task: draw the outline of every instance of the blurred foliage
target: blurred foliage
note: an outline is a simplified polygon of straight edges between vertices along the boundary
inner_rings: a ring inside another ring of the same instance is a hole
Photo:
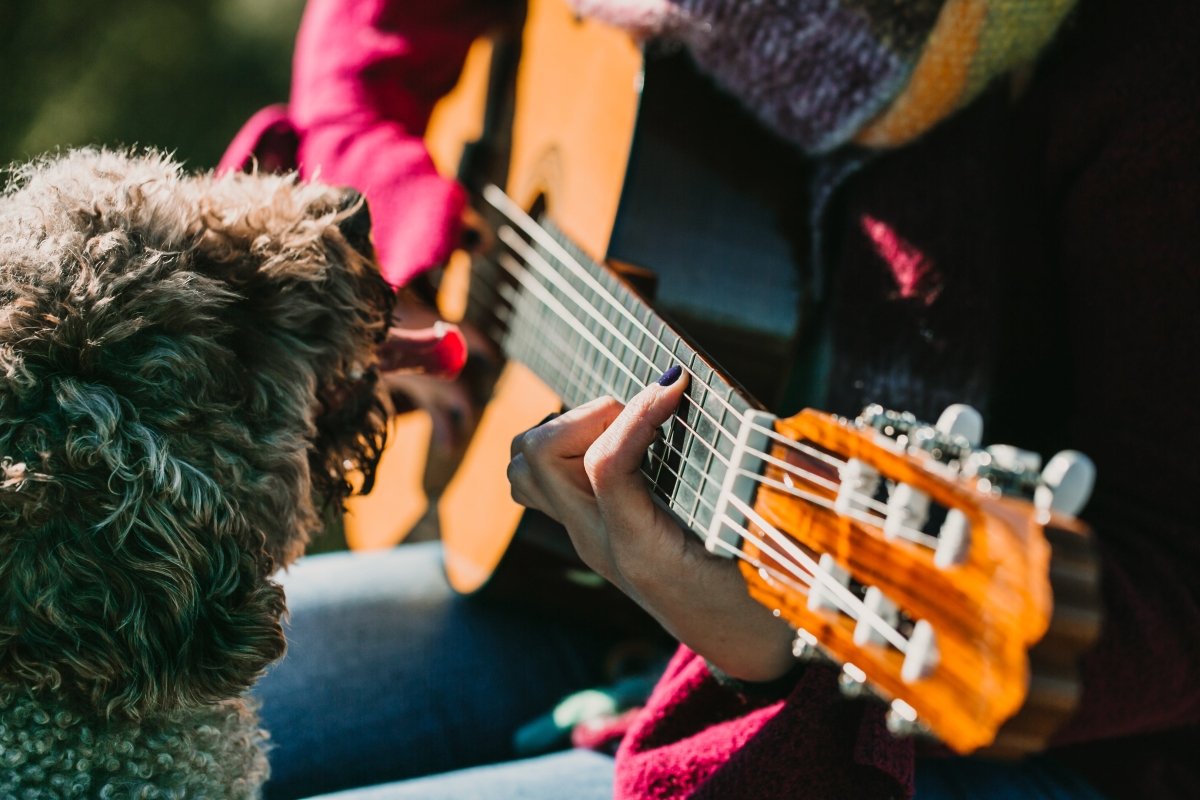
[[[292,47],[304,0],[0,0],[0,165],[66,146],[89,144],[153,146],[173,152],[194,169],[214,166],[230,139],[249,116],[264,105],[287,99]]]

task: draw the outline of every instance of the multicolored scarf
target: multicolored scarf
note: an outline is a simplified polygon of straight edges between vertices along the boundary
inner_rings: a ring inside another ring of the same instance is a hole
[[[895,147],[913,140],[977,96],[994,79],[1031,63],[1051,39],[1077,0],[723,0],[570,0],[579,13],[607,21],[642,35],[685,42],[701,66],[778,131],[811,152],[825,152],[851,141],[869,147]]]

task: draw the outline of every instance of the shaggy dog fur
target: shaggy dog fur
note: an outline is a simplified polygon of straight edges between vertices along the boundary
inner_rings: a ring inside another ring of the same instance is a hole
[[[383,443],[384,415],[376,393],[373,348],[384,336],[392,297],[370,258],[361,200],[354,193],[277,176],[187,176],[164,155],[79,151],[18,167],[0,198],[0,669],[0,798],[239,798],[256,796],[266,772],[262,733],[244,691],[284,651],[282,590],[269,576],[296,556],[346,492],[348,469],[369,475]]]

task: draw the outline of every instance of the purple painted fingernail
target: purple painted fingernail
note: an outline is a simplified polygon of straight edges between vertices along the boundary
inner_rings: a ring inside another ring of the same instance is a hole
[[[681,365],[676,364],[663,373],[657,382],[661,386],[669,386],[675,383],[680,377],[682,373],[682,369]]]

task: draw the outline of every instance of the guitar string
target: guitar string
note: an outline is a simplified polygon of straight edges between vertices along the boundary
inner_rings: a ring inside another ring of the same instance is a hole
[[[574,323],[579,321],[536,280],[526,282],[523,276],[530,273],[522,268],[522,263],[504,253],[500,258],[501,265],[528,289],[539,296],[542,301],[542,306],[548,308],[559,316],[565,322]],[[606,359],[608,363],[624,373],[627,387],[634,385],[645,387],[639,377],[635,374],[605,345],[591,332],[579,325],[571,325],[575,332],[588,341],[596,352]],[[681,424],[695,435],[698,441],[705,446],[728,468],[730,464],[718,448],[713,446],[681,418],[675,415]],[[601,384],[607,393],[620,397],[623,393],[617,391],[615,385],[597,379],[598,373],[594,370],[589,377]],[[568,382],[568,390],[577,391],[580,396],[584,394],[583,387],[587,385]],[[732,441],[732,436],[710,417],[709,422]],[[697,409],[702,410],[691,400],[685,396]],[[562,355],[569,356],[569,352],[564,351]],[[569,359],[574,363],[578,363],[576,359]]]
[[[607,298],[609,307],[613,308],[627,318],[657,345],[670,355],[674,355],[670,349],[630,312],[619,301],[608,288],[603,286],[566,248],[530,217],[500,189],[492,184],[484,188],[484,199],[504,217],[523,230],[549,251],[555,251],[561,263]],[[817,459],[840,467],[840,462],[817,450],[777,436],[774,432],[769,432],[784,446],[797,450]],[[654,365],[601,315],[596,315],[591,303],[577,301],[585,311],[590,311],[616,335],[624,340],[625,344],[631,352]],[[861,500],[865,505],[886,513],[886,506],[865,495]],[[713,419],[699,404],[695,404],[700,411],[710,418],[716,427],[727,436],[733,438],[732,434]],[[724,398],[710,391],[710,395],[736,415],[741,416]],[[681,365],[702,387],[706,384],[686,365]],[[546,265],[551,275],[558,275],[553,269]],[[522,240],[521,247],[529,249]]]
[[[749,505],[736,496],[731,496],[730,500],[737,510],[761,529],[813,578],[821,583],[821,588],[846,615],[859,622],[866,621],[868,625],[879,632],[903,654],[907,649],[907,641],[901,633],[879,614],[868,609],[865,603],[835,577],[824,569],[797,544],[777,529]],[[746,528],[738,523],[734,529],[738,533]],[[757,538],[750,534],[751,541]]]
[[[881,617],[867,610],[861,601],[834,577],[823,570],[784,534],[758,516],[755,523],[795,559],[806,562],[810,570],[808,585],[815,579],[823,583],[832,601],[848,616],[856,620],[866,620],[868,625],[877,629],[889,640],[903,650],[903,637]],[[832,501],[771,480],[741,469],[740,474],[803,498],[814,504],[832,507]],[[660,471],[663,466],[694,494],[698,506],[703,503],[711,513],[716,509],[703,496],[703,487],[694,487],[677,471],[667,465],[665,457],[659,455]],[[529,289],[544,296],[546,289],[539,284],[524,282],[521,265],[511,257],[505,257],[508,262],[505,266],[513,276]],[[760,546],[776,555],[781,564],[794,571],[796,567],[780,556],[760,538],[738,525],[736,529]],[[576,327],[576,331],[592,340],[593,347],[608,357],[611,364],[620,368],[621,362],[588,331]],[[574,319],[554,298],[544,298],[542,307],[551,309],[561,317]],[[615,388],[593,370],[587,378],[615,395]],[[552,362],[548,361],[543,367],[562,373],[562,358]],[[698,435],[686,422],[676,416],[673,420]],[[561,351],[566,347],[562,342],[553,339],[553,344]],[[682,451],[667,444],[668,449],[683,457]],[[727,515],[722,521],[727,525],[732,525]],[[804,575],[797,571],[795,575],[805,581]],[[702,473],[699,477],[702,481],[708,479]],[[721,459],[728,467],[728,462],[722,455]],[[655,477],[643,471],[653,481]],[[695,522],[695,510],[690,513]],[[571,383],[573,379],[567,378],[564,382]]]
[[[542,274],[565,292],[584,313],[596,320],[636,358],[649,365],[652,371],[661,369],[606,318],[595,309],[593,304],[587,302],[571,284],[564,281],[556,270],[535,250],[531,248],[510,228],[503,226],[498,231],[498,236],[519,256],[518,263],[527,266],[534,264]],[[732,434],[726,429],[700,404],[689,398],[700,413],[708,417],[710,422],[719,430],[732,438]],[[651,341],[671,356],[676,357],[657,336],[650,335]],[[721,401],[726,407],[727,412],[739,413],[732,406],[710,390],[710,394]],[[571,315],[574,328],[586,330],[586,323]],[[690,368],[684,367],[700,386],[707,388],[705,382],[700,380]],[[615,363],[636,379],[623,362],[614,356]],[[648,330],[642,325],[643,332],[649,334]]]
[[[625,373],[627,386],[639,380],[624,363],[580,323],[579,319],[562,305],[537,278],[534,274],[512,255],[504,254],[500,258],[500,266],[522,285],[541,299],[543,307],[555,313],[577,333],[588,340],[596,352],[600,353],[610,364]],[[823,477],[797,467],[754,448],[746,448],[750,454],[773,463],[784,472],[815,484],[832,487],[832,483]],[[825,461],[838,465],[842,463],[826,454],[774,434],[773,438],[799,452],[811,456],[819,456]],[[706,448],[728,468],[730,464],[721,452],[682,419],[676,416],[680,424],[695,435],[700,445]],[[933,538],[919,530],[901,526],[897,531],[901,538],[927,546]],[[886,512],[886,506],[868,495],[855,492],[852,496],[866,507]],[[707,417],[715,429],[732,441],[733,435],[695,402],[691,401],[693,406]],[[868,516],[859,519],[879,526],[882,520]],[[610,393],[619,395],[612,386],[596,381]],[[638,353],[642,360],[653,365],[644,355]],[[633,345],[626,340],[628,348],[635,353]],[[574,389],[577,385],[568,380],[568,385]],[[758,430],[768,431],[761,426],[755,426]],[[698,386],[704,386],[703,382],[697,379]],[[660,347],[666,348],[656,339]],[[587,377],[595,379],[595,374]]]
[[[512,249],[518,258],[517,263],[527,266],[534,265],[538,267],[538,271],[549,279],[570,296],[577,306],[607,329],[634,356],[650,366],[652,370],[661,369],[605,317],[601,314],[568,283],[564,282],[559,273],[509,227],[503,226],[498,231],[499,238]],[[804,448],[768,429],[757,426],[757,428],[782,443],[792,447],[799,447],[805,454],[839,467],[841,462],[825,453],[812,449]],[[685,400],[693,405],[699,413],[707,417],[719,432],[731,439],[735,436],[698,402],[685,395]],[[738,414],[736,410],[715,393],[689,369],[689,373],[696,378],[696,386],[701,389],[708,389],[709,393],[724,405],[728,411]],[[644,326],[638,323],[643,333],[649,335],[652,342],[671,356],[675,356],[659,338],[650,333]],[[586,332],[586,328],[577,317],[564,312],[560,309],[560,317],[571,317],[572,327]],[[624,369],[629,378],[638,379],[625,368],[624,361],[609,353],[613,363]],[[505,265],[508,272],[520,282],[520,277],[515,270]],[[574,271],[588,277],[580,264]],[[609,305],[616,308],[611,293],[605,292],[610,300]],[[637,319],[627,314],[630,319]]]
[[[804,561],[810,570],[821,576],[819,580],[828,583],[828,590],[843,612],[857,620],[866,619],[871,626],[881,630],[887,638],[887,631],[880,627],[887,623],[880,617],[873,616],[856,596],[824,571],[795,545],[785,534],[756,515],[756,523],[796,559]],[[805,500],[809,503],[827,508],[833,508],[833,501],[745,470],[738,470],[740,474],[764,484]],[[715,507],[703,497],[703,487],[694,487],[678,472],[668,465],[667,469],[672,474],[695,495],[697,508],[700,504],[707,506],[710,514],[715,513]],[[547,360],[545,367],[562,375],[563,371],[560,365],[565,359]],[[594,374],[588,376],[603,388],[613,390],[605,379]],[[691,524],[696,521],[695,508],[689,514]],[[565,347],[562,343],[554,340],[554,344],[560,351]],[[660,455],[660,468],[667,463],[665,457]],[[682,456],[682,452],[668,445],[668,449]],[[643,469],[644,474],[653,481],[653,476]],[[762,545],[761,541],[751,535],[751,539]],[[706,480],[708,476],[700,475],[700,480]],[[867,520],[878,525],[878,520]]]
[[[582,387],[588,386],[587,380],[595,383],[602,394],[616,394],[615,387],[607,381],[595,370],[583,376],[584,381],[578,381],[566,373],[561,364],[568,359],[560,358],[554,360],[546,359],[540,367],[558,377],[558,383],[567,385],[569,389],[583,395]],[[715,507],[703,495],[704,486],[693,486],[684,476],[667,465],[667,469],[682,484],[695,494],[699,502],[704,504],[710,513],[715,511]],[[660,444],[662,448],[679,457],[685,469],[689,466],[684,450],[672,444],[669,437],[665,437]],[[703,441],[699,433],[678,415],[673,415],[671,422],[692,433],[698,441]],[[550,339],[549,346],[558,350],[562,356],[570,356],[565,344],[557,339]],[[728,460],[720,453],[715,452],[727,470],[730,466]],[[703,482],[707,477],[699,472],[696,476]],[[603,349],[603,345],[596,344],[597,349]],[[661,460],[666,465],[665,457]],[[613,364],[618,363],[612,359]]]
[[[864,603],[834,577],[826,571],[787,536],[755,512],[750,511],[757,526],[795,561],[790,560],[765,539],[756,535],[727,515],[722,516],[719,522],[744,537],[765,553],[775,559],[779,566],[774,568],[751,559],[745,551],[718,538],[713,540],[716,546],[771,573],[778,580],[785,581],[803,593],[815,583],[820,583],[831,601],[840,611],[855,621],[863,621],[880,632],[886,640],[904,653],[907,641],[886,619],[866,608]],[[651,461],[658,458],[660,471],[663,466],[694,493],[698,501],[708,507],[709,513],[716,513],[713,505],[666,462],[666,457],[649,453]],[[815,504],[832,507],[831,501],[816,495],[811,495],[768,479],[765,483],[806,499]],[[545,367],[562,374],[561,361],[548,362]],[[798,586],[780,572],[781,567],[801,582]],[[603,387],[607,382],[593,374],[589,376]],[[641,473],[653,481],[651,471],[643,468]],[[755,479],[760,476],[743,470],[739,472]],[[668,445],[668,449],[682,456],[679,450]],[[750,507],[742,505],[739,510],[745,513]],[[739,504],[736,498],[730,498]]]
[[[539,265],[539,272],[559,285],[579,307],[608,328],[609,332],[620,340],[628,351],[656,370],[656,365],[568,284],[564,286],[555,269],[517,237],[511,228],[502,227],[497,234],[522,259],[514,259],[515,264],[526,266],[532,261]],[[565,322],[570,317],[571,327],[587,336],[595,347],[630,378],[636,381],[637,377],[625,366],[624,361],[599,343],[579,320],[554,299],[554,309]],[[756,425],[754,429],[767,433],[772,438],[804,454],[839,468],[842,462],[822,452],[796,443],[765,427]],[[837,488],[832,482],[810,473],[796,473],[793,465],[750,447],[750,454],[773,463],[779,468],[801,476],[818,485]],[[709,413],[702,405],[685,395],[684,399],[692,404],[700,414],[705,415],[717,431],[732,440],[736,437]],[[886,505],[862,494],[861,499],[864,505],[886,513]],[[518,273],[512,262],[501,265],[516,279],[533,290]],[[718,449],[710,446],[714,454],[726,467],[731,466]],[[706,388],[704,382],[697,379],[698,388]],[[666,350],[661,341],[654,339],[654,343]]]
[[[739,473],[761,484],[768,485],[814,504],[830,509],[834,509],[834,501],[766,478],[750,471],[740,469]],[[747,452],[772,462],[786,472],[815,484],[829,488],[837,488],[833,483],[813,473],[801,470],[788,463],[748,447]],[[704,440],[700,433],[676,414],[673,421],[688,431],[728,469],[732,466],[722,453]],[[681,472],[668,468],[670,473],[696,495],[697,506],[702,503],[712,513],[716,508],[703,497],[704,486],[696,487],[687,482]],[[510,257],[503,257],[506,262],[505,268],[533,292],[544,293],[545,289],[538,284],[526,284],[519,273],[521,265]],[[607,357],[610,363],[619,368],[623,365],[613,354],[588,331],[582,329],[581,334],[590,340],[594,349]],[[901,537],[927,546],[932,537],[915,530],[902,528],[898,532]],[[712,483],[712,479],[686,460],[686,453],[668,444],[667,448],[681,457],[685,471],[689,467],[697,470],[699,481]],[[609,394],[618,394],[615,388],[594,371],[585,377]],[[569,314],[554,298],[543,295],[543,307],[550,308],[564,318]],[[880,526],[884,520],[859,513],[852,514],[861,521]],[[572,389],[588,385],[574,381],[568,375],[559,381]],[[544,363],[543,369],[556,371],[560,377],[564,372],[555,365],[560,361]],[[552,345],[564,352],[566,347],[555,340]],[[688,522],[694,522],[696,518],[694,509]],[[627,377],[635,377],[625,369]]]
[[[498,187],[490,185],[483,189],[483,198],[507,219],[556,256],[561,263],[573,272],[594,290],[606,297],[609,305],[627,319],[646,336],[672,355],[671,351],[639,320],[569,252],[551,235],[531,218]],[[733,414],[739,413],[732,405],[718,395],[713,396]],[[699,377],[686,365],[681,365],[694,379]]]

